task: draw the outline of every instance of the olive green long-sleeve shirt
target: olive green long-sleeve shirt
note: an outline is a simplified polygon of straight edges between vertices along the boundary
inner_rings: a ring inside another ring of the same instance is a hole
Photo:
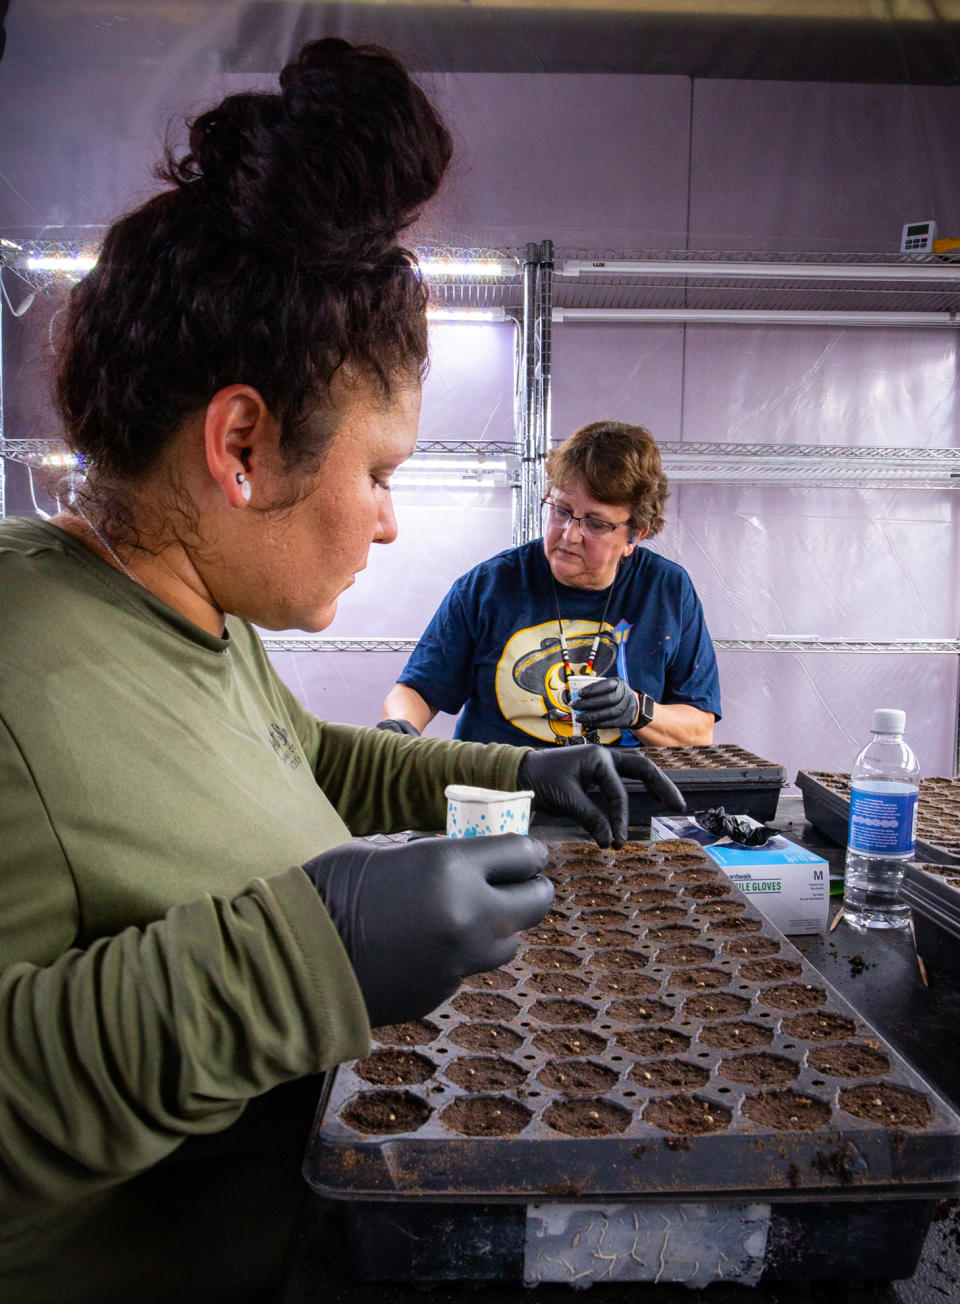
[[[303,710],[276,676],[252,627],[230,620],[224,639],[205,633],[52,525],[35,521],[0,522],[0,1298],[13,1302],[231,1300],[275,1271],[301,1184],[298,1163],[318,1090],[310,1076],[365,1051],[370,1036],[363,1002],[343,946],[300,864],[353,836],[443,825],[447,781],[513,788],[522,752],[512,748],[427,740],[318,721]]]

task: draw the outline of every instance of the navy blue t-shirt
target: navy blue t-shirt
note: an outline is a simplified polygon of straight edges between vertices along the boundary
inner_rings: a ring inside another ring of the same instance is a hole
[[[570,734],[564,669],[553,578],[540,539],[503,551],[461,576],[448,592],[403,669],[398,681],[416,690],[432,708],[451,714],[461,713],[454,736],[467,740],[533,746],[560,742]],[[620,565],[608,605],[594,671],[625,678],[635,690],[648,693],[659,703],[688,703],[720,718],[721,706],[716,658],[699,599],[684,568],[646,549],[638,547]],[[556,583],[562,626],[574,674],[584,671],[609,590],[587,590]],[[634,741],[614,728],[600,732],[599,742]]]

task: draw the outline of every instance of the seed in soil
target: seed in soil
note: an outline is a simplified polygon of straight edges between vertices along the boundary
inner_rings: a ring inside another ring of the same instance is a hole
[[[713,990],[728,986],[733,980],[733,975],[727,971],[705,967],[695,967],[680,970],[671,976],[671,987],[676,990],[685,991]]]
[[[623,901],[622,897],[616,893],[607,891],[587,890],[579,892],[572,893],[567,899],[574,903],[584,907],[612,907]]]
[[[620,880],[621,888],[631,893],[642,892],[664,886],[665,879],[663,875],[655,872],[636,872],[628,874],[622,874]]]
[[[688,1050],[691,1044],[691,1038],[685,1034],[660,1026],[655,1027],[625,1030],[616,1034],[616,1043],[632,1054],[646,1057],[663,1055],[668,1052],[682,1052]]]
[[[750,1009],[750,1001],[732,993],[722,993],[695,995],[690,997],[683,1003],[683,1013],[693,1018],[706,1019],[721,1019],[744,1014]]]
[[[558,945],[568,945],[572,939],[571,934],[565,930],[554,926],[541,926],[525,931],[522,935],[527,944]]]
[[[577,996],[585,994],[589,989],[590,983],[585,979],[572,974],[553,971],[533,975],[527,982],[527,986],[540,993],[554,996],[558,995]]]
[[[611,1001],[607,1008],[606,1013],[609,1018],[621,1023],[636,1025],[667,1022],[676,1014],[675,1009],[671,1006],[655,1000],[641,997],[622,999]]]
[[[643,969],[648,963],[649,957],[639,950],[622,948],[597,949],[590,957],[590,966],[595,969],[620,971]]]
[[[467,1018],[489,1021],[498,1020],[512,1020],[519,1012],[520,1006],[509,998],[496,993],[476,992],[462,992],[451,999],[450,1004],[453,1009]]]
[[[463,986],[472,989],[489,990],[504,990],[515,986],[517,981],[516,977],[503,969],[497,969],[467,976],[463,981]]]
[[[588,946],[604,948],[609,947],[623,947],[635,944],[637,939],[632,933],[624,929],[615,929],[611,928],[597,931],[593,931],[582,934],[578,939]]]
[[[731,1121],[732,1113],[725,1107],[704,1098],[684,1094],[652,1100],[644,1107],[642,1116],[645,1122],[675,1135],[693,1135],[725,1130]]]
[[[765,957],[774,955],[780,951],[782,945],[773,938],[758,936],[739,937],[723,943],[723,951],[728,954],[753,958]]]
[[[886,1056],[867,1046],[857,1044],[820,1047],[809,1052],[807,1059],[808,1065],[819,1073],[840,1078],[852,1078],[878,1076],[887,1072],[891,1065]]]
[[[593,1032],[578,1028],[555,1028],[538,1031],[533,1038],[533,1044],[537,1049],[554,1056],[577,1057],[593,1055],[601,1053],[607,1044],[606,1039]]]
[[[446,1127],[463,1135],[476,1136],[506,1136],[515,1135],[523,1129],[532,1117],[531,1112],[523,1105],[509,1097],[499,1096],[484,1096],[480,1097],[461,1097],[451,1102],[442,1112],[440,1116]]]
[[[932,1121],[933,1113],[927,1097],[884,1083],[859,1086],[841,1090],[839,1094],[839,1106],[850,1114],[888,1126],[924,1127]]]
[[[854,1034],[856,1025],[853,1019],[838,1014],[819,1011],[785,1019],[782,1024],[782,1032],[792,1038],[814,1042],[825,1042],[842,1040]]]
[[[584,1060],[559,1060],[546,1065],[537,1075],[537,1081],[554,1091],[563,1095],[585,1092],[593,1094],[611,1089],[616,1083],[618,1074],[608,1066],[595,1062]]]
[[[353,1073],[365,1080],[378,1085],[402,1085],[420,1084],[432,1076],[436,1067],[433,1061],[421,1054],[399,1050],[378,1050],[353,1064]]]
[[[714,958],[716,952],[711,948],[694,944],[688,944],[663,948],[657,952],[657,962],[672,967],[701,964]]]
[[[695,906],[695,912],[699,915],[709,919],[739,915],[747,911],[747,903],[728,898],[720,900],[712,900]]]
[[[454,1060],[444,1071],[444,1076],[456,1085],[472,1093],[509,1090],[521,1085],[527,1078],[527,1070],[510,1060],[498,1057],[470,1057]]]
[[[829,1104],[795,1092],[787,1090],[761,1093],[757,1096],[748,1096],[742,1101],[741,1114],[754,1122],[774,1129],[791,1131],[808,1130],[824,1126],[831,1120],[831,1110]]]
[[[410,1092],[392,1091],[360,1093],[347,1102],[340,1111],[341,1120],[356,1131],[370,1135],[399,1133],[413,1131],[420,1127],[432,1113],[426,1101]]]
[[[702,883],[684,886],[681,890],[682,897],[689,897],[697,901],[715,901],[729,896],[730,888],[727,883]]]
[[[719,872],[707,863],[688,868],[671,868],[671,878],[681,883],[692,883],[701,882],[706,883],[719,878]]]
[[[773,958],[750,961],[741,965],[739,972],[740,977],[748,982],[763,983],[800,977],[804,969],[801,964],[785,959]]]
[[[635,889],[631,888],[628,892],[631,903],[644,908],[659,906],[676,900],[676,893],[665,888],[653,888]]]
[[[543,999],[535,1002],[530,1009],[530,1016],[540,1022],[555,1025],[575,1023],[589,1023],[596,1014],[591,1006],[579,1001],[564,999]]]
[[[702,935],[699,927],[684,925],[680,926],[655,927],[647,930],[647,939],[652,942],[670,945],[694,941]]]
[[[495,1051],[499,1053],[511,1053],[521,1045],[524,1038],[507,1026],[481,1023],[469,1023],[453,1028],[448,1035],[449,1041],[462,1048],[473,1051]]]
[[[799,1074],[800,1068],[799,1064],[786,1057],[761,1052],[754,1054],[746,1054],[722,1059],[718,1070],[721,1075],[734,1082],[751,1085],[781,1085],[794,1081]]]
[[[681,1059],[666,1059],[664,1060],[649,1060],[632,1066],[629,1075],[631,1079],[647,1090],[670,1090],[702,1087],[708,1082],[710,1075],[709,1071],[701,1066]]]
[[[760,920],[749,918],[726,917],[718,919],[711,919],[708,928],[708,932],[721,936],[726,936],[747,933],[761,932],[763,925]]]
[[[658,990],[660,986],[660,979],[640,973],[628,971],[609,973],[601,973],[596,979],[595,984],[598,990],[620,996],[647,995]]]
[[[594,1136],[621,1133],[628,1127],[631,1119],[630,1112],[617,1104],[602,1099],[584,1098],[552,1102],[544,1112],[543,1119],[553,1129],[564,1134],[574,1136]]]
[[[663,905],[649,908],[640,908],[635,915],[635,919],[640,922],[657,925],[663,925],[675,923],[687,916],[687,909],[679,907]]]
[[[435,1039],[439,1030],[436,1025],[427,1020],[417,1020],[376,1028],[374,1034],[375,1040],[385,1045],[411,1046],[416,1045],[427,1045]]]
[[[774,1032],[770,1026],[744,1020],[707,1025],[700,1030],[699,1039],[704,1045],[721,1050],[748,1050],[768,1045],[773,1041]]]
[[[822,1004],[826,997],[826,990],[809,984],[789,983],[763,990],[758,996],[758,1003],[766,1007],[779,1010],[797,1010],[812,1009]]]
[[[651,849],[662,856],[672,858],[679,856],[692,856],[699,860],[707,862],[707,858],[699,844],[689,839],[665,839],[651,845]],[[642,848],[647,844],[637,843],[637,847]]]
[[[579,967],[582,963],[582,957],[573,950],[568,948],[550,947],[535,947],[527,949],[523,959],[532,967],[542,970],[570,970]]]

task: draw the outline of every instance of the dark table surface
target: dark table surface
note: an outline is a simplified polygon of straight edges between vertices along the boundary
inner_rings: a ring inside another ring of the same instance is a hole
[[[432,1285],[362,1281],[350,1270],[340,1205],[311,1197],[295,1240],[284,1304],[463,1304],[573,1304],[582,1299],[585,1304],[939,1304],[960,1300],[960,1197],[940,1201],[915,1274],[907,1280],[855,1284],[773,1283],[751,1287],[717,1284],[696,1291],[680,1285],[615,1284],[590,1286],[587,1296],[568,1285],[541,1285],[532,1290],[513,1282],[472,1287],[463,1283]],[[950,1103],[960,1111],[960,1059],[956,1047],[960,1017],[960,988],[946,973],[930,970],[925,985],[911,936],[906,930],[860,932],[842,921],[830,933],[789,939],[848,1003]],[[843,848],[825,838],[804,819],[802,797],[794,788],[782,792],[774,825],[785,835],[817,852],[836,867],[842,866]],[[647,836],[640,827],[631,836]]]

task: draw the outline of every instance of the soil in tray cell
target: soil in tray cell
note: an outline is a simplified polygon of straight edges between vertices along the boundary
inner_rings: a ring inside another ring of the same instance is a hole
[[[477,992],[463,992],[455,996],[450,1002],[451,1007],[466,1018],[488,1021],[499,1020],[511,1020],[519,1013],[520,1007],[516,1002],[507,997],[497,993],[476,991]]]
[[[691,1044],[691,1037],[672,1028],[658,1027],[625,1030],[616,1034],[615,1041],[631,1054],[647,1057],[687,1051]]]
[[[816,1071],[826,1075],[841,1078],[858,1078],[878,1076],[887,1072],[890,1067],[889,1058],[870,1047],[858,1044],[824,1046],[808,1052],[807,1064]]]
[[[683,1003],[683,1014],[700,1019],[721,1019],[744,1014],[750,1009],[750,1001],[735,994],[719,992],[714,994],[693,995]]]
[[[632,872],[622,874],[619,881],[621,889],[625,890],[632,894],[662,888],[665,882],[664,875],[653,872]]]
[[[470,989],[491,990],[504,990],[516,986],[517,980],[516,976],[503,969],[497,969],[467,976],[463,981],[463,986]]]
[[[439,1032],[438,1026],[426,1020],[417,1020],[377,1028],[374,1032],[374,1039],[386,1045],[409,1046],[430,1044]]]
[[[803,971],[802,965],[796,962],[784,959],[773,958],[750,961],[741,965],[739,972],[740,977],[750,982],[763,983],[785,980],[800,977]]]
[[[710,1078],[710,1071],[701,1066],[681,1059],[666,1059],[664,1060],[650,1060],[632,1066],[629,1074],[630,1078],[646,1089],[656,1091],[694,1088],[704,1086]]]
[[[399,1050],[378,1050],[352,1065],[354,1073],[365,1080],[378,1085],[401,1085],[420,1084],[432,1076],[436,1068],[434,1062],[421,1054]]]
[[[475,1051],[494,1051],[500,1053],[511,1053],[522,1044],[522,1037],[507,1026],[479,1023],[472,1023],[453,1028],[448,1035],[448,1040],[464,1049]]]
[[[440,1116],[446,1127],[461,1134],[471,1136],[506,1136],[518,1134],[526,1125],[532,1116],[530,1111],[517,1101],[501,1096],[463,1097],[452,1101],[442,1112]]]
[[[590,966],[594,969],[609,971],[638,970],[646,967],[650,957],[637,949],[617,948],[608,948],[594,951],[590,958]]]
[[[724,943],[722,949],[727,954],[752,958],[765,957],[777,954],[781,949],[781,943],[770,937],[752,936],[734,938]]]
[[[719,879],[719,871],[706,862],[704,864],[685,868],[672,868],[670,877],[675,881],[686,884],[702,883],[707,884]]]
[[[794,1081],[800,1073],[800,1065],[789,1058],[762,1052],[754,1054],[746,1054],[723,1059],[717,1071],[728,1080],[742,1084],[762,1086],[773,1085],[782,1085]]]
[[[667,945],[678,944],[693,941],[701,937],[701,931],[699,927],[685,925],[677,926],[657,927],[648,929],[646,936],[650,942]]]
[[[654,843],[647,849],[647,844],[641,843],[633,844],[639,852],[644,849],[653,850],[662,857],[673,858],[680,856],[692,856],[696,859],[706,861],[706,855],[698,843],[689,839],[667,839]]]
[[[657,868],[661,863],[661,859],[654,854],[647,854],[643,855],[634,855],[618,856],[613,868],[625,877],[634,875],[638,871],[643,871],[644,876],[649,869],[651,877],[657,877],[662,881],[663,875]]]
[[[676,967],[702,964],[713,959],[716,953],[712,948],[695,944],[685,944],[676,946],[664,947],[657,952],[657,962],[670,967]]]
[[[641,907],[636,913],[635,918],[641,922],[656,925],[660,924],[664,925],[676,923],[685,918],[687,914],[686,908],[674,906],[661,905],[649,908]]]
[[[524,956],[524,961],[532,967],[542,970],[558,970],[562,971],[575,969],[582,964],[582,957],[569,948],[535,947],[527,950]]]
[[[578,879],[571,886],[575,889],[567,899],[579,905],[597,907],[616,906],[622,903],[622,897],[617,893],[610,890],[610,881],[603,879]]]
[[[596,1011],[589,1005],[580,1001],[564,999],[546,999],[537,1001],[530,1007],[530,1017],[551,1025],[571,1024],[588,1024],[596,1017]]]
[[[615,1134],[623,1132],[630,1123],[631,1115],[629,1111],[612,1102],[594,1098],[584,1098],[554,1102],[544,1111],[543,1119],[553,1129],[566,1135],[583,1137]]]
[[[612,1000],[605,1011],[608,1017],[618,1022],[633,1025],[653,1024],[668,1022],[676,1013],[674,1008],[661,1002],[641,997]]]
[[[848,1113],[888,1126],[924,1127],[932,1121],[933,1111],[925,1096],[888,1084],[869,1084],[841,1090],[839,1094],[839,1106]]]
[[[675,1135],[691,1135],[722,1131],[728,1127],[732,1117],[729,1109],[701,1097],[680,1094],[675,1096],[652,1100],[645,1107],[642,1115],[645,1122]]]
[[[610,853],[593,842],[581,842],[559,843],[554,845],[552,849],[555,854],[567,857],[584,857],[605,860],[610,858]]]
[[[537,1075],[537,1081],[560,1094],[567,1095],[573,1092],[595,1094],[601,1092],[611,1090],[617,1082],[618,1074],[612,1068],[599,1063],[583,1060],[560,1060],[545,1066]]]
[[[631,917],[628,909],[618,909],[606,908],[604,909],[585,909],[581,912],[580,921],[583,925],[591,929],[616,928],[625,926]]]
[[[710,920],[708,931],[716,935],[723,936],[760,932],[764,926],[760,920],[751,918],[724,917]]]
[[[546,972],[534,975],[528,980],[526,986],[542,994],[554,996],[562,995],[571,996],[581,996],[589,990],[590,984],[588,980],[573,974],[560,972]]]
[[[737,1020],[705,1026],[700,1032],[699,1040],[705,1045],[722,1050],[747,1050],[769,1045],[773,1041],[774,1032],[770,1026],[746,1020]]]
[[[596,875],[600,867],[607,863],[606,859],[601,854],[594,858],[586,858],[565,861],[558,865],[549,867],[547,872],[563,877],[568,880],[583,875]]]
[[[713,901],[728,897],[730,892],[729,884],[706,882],[702,883],[689,884],[681,888],[681,895],[685,898],[691,898],[697,901]]]
[[[341,1120],[356,1131],[370,1135],[389,1134],[414,1131],[425,1122],[432,1112],[426,1101],[412,1093],[397,1091],[360,1093],[347,1102],[340,1111]]]
[[[646,996],[660,989],[660,979],[637,972],[623,971],[624,972],[602,973],[596,977],[595,984],[598,991],[620,996]]]
[[[741,1106],[743,1116],[758,1124],[778,1130],[809,1130],[825,1126],[831,1119],[831,1109],[828,1104],[793,1091],[786,1090],[768,1092],[745,1098]]]
[[[563,946],[568,945],[572,939],[572,934],[564,929],[554,926],[545,926],[541,925],[532,929],[524,931],[522,936],[530,944],[555,945]]]
[[[763,990],[758,996],[758,1003],[766,1007],[779,1010],[807,1010],[816,1008],[826,1000],[826,991],[810,984],[788,983]]]
[[[498,1057],[473,1057],[455,1060],[444,1071],[444,1076],[456,1085],[472,1093],[509,1090],[520,1086],[527,1079],[527,1070],[512,1061]]]
[[[587,946],[604,948],[611,947],[625,947],[635,944],[637,939],[632,933],[624,929],[610,929],[588,932],[580,935],[578,940]]]
[[[578,1057],[598,1054],[603,1051],[607,1043],[606,1038],[584,1029],[567,1027],[543,1030],[536,1033],[533,1038],[533,1046],[547,1054],[562,1057]]]
[[[696,904],[694,908],[697,915],[710,919],[740,915],[747,911],[747,902],[725,897],[724,899],[708,901]],[[725,888],[725,892],[729,892],[730,888]]]
[[[670,990],[690,991],[713,990],[728,986],[733,980],[733,975],[725,970],[706,967],[696,967],[687,969],[681,969],[671,975],[670,984]]]
[[[838,1014],[820,1011],[783,1019],[782,1032],[793,1038],[815,1042],[824,1042],[839,1041],[850,1037],[855,1033],[856,1025],[853,1019]]]

